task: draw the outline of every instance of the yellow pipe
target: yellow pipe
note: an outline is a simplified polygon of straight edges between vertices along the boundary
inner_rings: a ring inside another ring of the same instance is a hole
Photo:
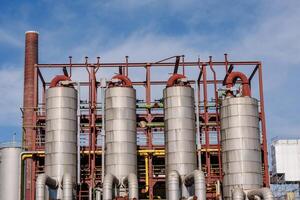
[[[32,158],[34,154],[38,155],[42,157],[44,156],[44,151],[40,151],[32,152],[28,151],[30,152],[22,152],[21,155],[21,159],[24,160],[28,158]]]
[[[138,150],[138,154],[141,156],[145,156],[149,154],[153,154],[155,156],[164,156],[165,154],[165,150],[159,149],[161,150]],[[44,151],[40,151],[32,152],[28,151],[30,152],[23,152],[22,156],[22,160],[32,157],[35,154],[37,154],[41,156],[44,156],[45,152]],[[81,154],[85,154],[94,153],[100,155],[102,154],[102,151],[100,150],[94,151],[96,152],[92,151],[84,150],[86,151],[81,151]],[[208,149],[207,151],[212,152],[217,151],[217,149]],[[207,149],[201,149],[201,152],[205,152],[206,150]]]
[[[147,154],[152,153],[165,154],[165,150],[138,150],[139,155]]]
[[[149,155],[145,156],[145,184],[146,186],[144,192],[147,193],[149,189],[149,176],[148,172],[149,174],[148,167],[148,163],[149,161],[148,156]]]

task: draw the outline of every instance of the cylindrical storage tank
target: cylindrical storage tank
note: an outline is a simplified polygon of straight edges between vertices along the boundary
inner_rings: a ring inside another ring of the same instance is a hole
[[[75,184],[76,179],[77,151],[77,91],[72,87],[68,87],[61,86],[57,87],[52,87],[47,90],[46,95],[46,122],[45,155],[45,173],[52,178],[57,179],[61,183],[64,174],[68,173],[72,176],[72,180]],[[50,190],[50,198],[57,199],[62,199],[62,191],[60,186],[59,189],[54,191]]]
[[[3,200],[7,199],[12,200],[18,200],[20,199],[19,194],[20,182],[20,175],[21,177],[20,170],[20,154],[23,150],[19,147],[4,147],[0,149],[0,178],[1,176],[0,183],[0,199]]]
[[[224,199],[231,199],[232,188],[239,187],[244,190],[255,189],[261,188],[263,183],[262,176],[262,169],[261,152],[259,128],[259,123],[258,102],[256,99],[249,97],[227,97],[222,101],[221,112],[221,134],[222,156],[222,166],[224,175],[223,182],[223,193]]]
[[[113,86],[105,90],[105,131],[106,135],[105,140],[105,173],[113,175],[120,181],[131,173],[137,174],[137,154],[136,131],[136,92],[134,88],[130,87]]]
[[[163,93],[164,103],[165,140],[166,142],[165,146],[166,150],[166,176],[171,171],[175,170],[179,173],[182,181],[184,176],[189,174],[194,171],[197,167],[196,148],[195,113],[194,102],[194,90],[189,86],[172,86],[164,89]],[[182,196],[188,197],[188,194],[184,194],[184,188],[182,188]]]

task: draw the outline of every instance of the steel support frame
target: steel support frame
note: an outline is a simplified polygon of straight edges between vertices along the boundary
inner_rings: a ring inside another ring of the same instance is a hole
[[[211,57],[209,61],[203,62],[199,60],[194,62],[177,62],[178,67],[184,67],[186,74],[190,67],[200,68],[198,83],[190,79],[191,84],[199,84],[199,106],[203,101],[203,110],[200,114],[200,118],[203,122],[200,127],[204,132],[206,140],[205,145],[202,146],[202,153],[205,157],[205,162],[202,163],[202,169],[206,168],[207,184],[213,184],[218,180],[222,181],[221,149],[220,140],[220,128],[217,87],[222,86],[224,79],[220,79],[215,69],[220,67],[224,69],[225,75],[231,70],[236,71],[241,70],[245,67],[250,67],[254,68],[251,79],[258,74],[259,87],[260,117],[262,130],[262,145],[264,172],[264,185],[269,186],[268,162],[267,157],[266,123],[264,109],[263,83],[262,72],[262,64],[258,61],[241,61],[233,62],[227,60],[227,56],[225,56],[225,61],[212,61]],[[99,57],[97,63],[89,63],[87,59],[85,63],[74,63],[70,62],[65,64],[36,64],[34,72],[35,76],[34,84],[35,112],[33,112],[33,126],[39,120],[44,120],[44,116],[41,116],[37,113],[39,104],[43,110],[45,103],[45,92],[49,82],[45,81],[41,69],[46,70],[50,70],[56,68],[60,68],[70,76],[72,69],[79,68],[86,68],[89,76],[89,82],[80,82],[81,87],[89,87],[89,125],[88,125],[90,145],[86,150],[88,150],[89,168],[89,179],[81,181],[87,183],[92,188],[100,183],[95,179],[96,167],[96,149],[97,151],[96,141],[98,130],[96,124],[96,120],[102,115],[97,115],[97,88],[98,84],[96,79],[96,75],[99,69],[104,68],[112,68],[118,71],[119,67],[122,66],[122,73],[127,74],[130,68],[145,68],[145,81],[133,81],[134,86],[141,86],[145,87],[145,103],[150,106],[151,102],[151,89],[153,85],[165,85],[167,80],[161,80],[151,81],[151,68],[164,67],[174,68],[174,62],[132,63],[128,63],[128,56],[125,63],[99,63]],[[33,200],[35,189],[35,180],[36,174],[35,167],[36,165],[34,157],[32,160],[32,166],[26,164],[26,173],[32,173],[32,176],[25,175],[30,178],[31,183],[30,191],[31,197],[26,194],[26,200]],[[157,181],[153,176],[153,162],[151,154],[148,160],[149,191],[148,192],[149,199],[154,199],[155,190],[153,191],[154,186]],[[211,149],[215,149],[218,155],[219,173],[213,175],[211,171],[210,158]],[[215,113],[209,112],[208,105],[208,91],[211,84],[215,90],[213,97],[215,101]],[[141,149],[153,150],[161,147],[152,145],[152,128],[146,128],[145,133],[147,137],[147,145]],[[37,135],[37,129],[33,128],[33,132],[30,136],[25,132],[25,138],[31,138],[31,145],[27,148],[33,151],[38,150],[35,144]],[[214,130],[217,132],[218,144],[210,144],[209,137],[209,131]],[[145,119],[149,124],[156,116],[151,113],[151,109],[148,109]],[[41,96],[42,102],[38,102],[39,97],[38,93],[39,89],[38,79],[42,84]],[[209,125],[211,116],[215,116],[214,126]],[[208,73],[208,67],[213,74],[213,78],[209,78]],[[208,193],[208,197],[212,199],[217,197],[212,193]],[[69,68],[69,73],[65,70]]]

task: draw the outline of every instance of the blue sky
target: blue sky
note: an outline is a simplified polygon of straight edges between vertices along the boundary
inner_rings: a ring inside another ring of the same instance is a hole
[[[219,1],[215,0],[203,1],[194,0],[176,1],[132,0],[124,1],[120,0],[100,1],[48,1],[44,0],[34,1],[24,1],[2,0],[0,8],[0,110],[0,142],[9,139],[14,131],[21,135],[21,113],[23,86],[24,32],[28,30],[36,30],[40,32],[40,63],[49,62],[53,63],[66,62],[69,55],[73,56],[75,61],[82,61],[86,55],[92,58],[99,56],[105,61],[123,61],[125,55],[129,55],[131,61],[155,61],[172,55],[185,54],[188,59],[196,59],[199,54],[204,60],[210,55],[219,60],[223,58],[223,53],[229,53],[231,59],[250,60],[261,60],[264,65],[264,76],[265,98],[268,134],[269,138],[278,137],[299,138],[300,128],[299,112],[300,108],[298,101],[300,96],[298,84],[300,72],[300,27],[300,1],[296,0],[255,0],[251,1],[229,0]]]

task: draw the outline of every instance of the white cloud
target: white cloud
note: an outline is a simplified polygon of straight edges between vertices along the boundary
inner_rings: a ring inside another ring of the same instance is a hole
[[[238,40],[231,48],[232,53],[235,58],[261,60],[263,61],[263,65],[265,100],[267,118],[268,132],[269,137],[271,137],[283,135],[287,137],[297,136],[300,132],[300,128],[295,121],[297,118],[295,110],[300,110],[299,103],[295,103],[289,99],[299,99],[299,94],[292,89],[298,80],[294,74],[300,73],[299,65],[300,61],[300,30],[297,25],[300,24],[300,14],[298,10],[300,3],[299,1],[272,1],[272,4],[266,3],[265,7],[266,9],[264,14],[257,25],[251,29],[249,29],[247,34],[243,36],[243,40]]]

